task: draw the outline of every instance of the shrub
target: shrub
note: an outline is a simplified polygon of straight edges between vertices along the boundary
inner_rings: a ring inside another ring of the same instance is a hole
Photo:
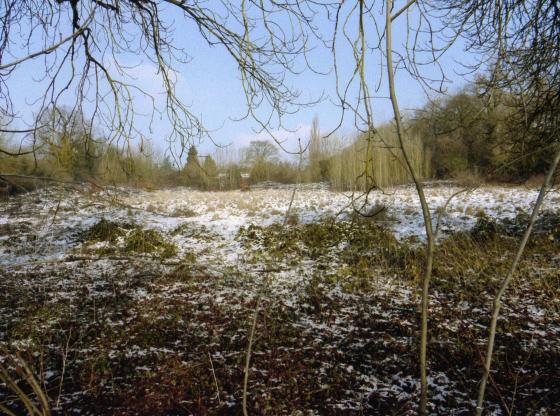
[[[123,223],[115,222],[102,218],[102,219],[87,230],[86,230],[84,234],[85,240],[92,241],[102,241],[115,242],[117,238],[125,235],[128,230],[134,228],[134,225],[129,223]]]
[[[150,253],[158,255],[163,259],[169,258],[175,256],[177,253],[177,247],[172,243],[166,241],[160,233],[154,230],[144,230],[137,228],[126,238],[125,242],[124,251],[130,253],[130,252],[143,253]]]

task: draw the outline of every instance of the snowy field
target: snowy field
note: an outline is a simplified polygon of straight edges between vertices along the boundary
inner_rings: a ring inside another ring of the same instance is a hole
[[[307,185],[298,189],[287,217],[293,188],[216,192],[170,189],[151,192],[121,189],[95,193],[50,188],[0,201],[0,354],[5,362],[9,352],[20,351],[32,363],[49,395],[54,414],[239,414],[248,335],[254,310],[259,310],[249,382],[249,399],[251,414],[415,414],[419,385],[416,368],[418,315],[417,263],[409,264],[407,258],[421,258],[419,245],[424,237],[420,206],[413,187],[398,187],[364,196],[331,192],[323,187]],[[492,264],[461,251],[459,235],[470,232],[480,218],[499,223],[513,221],[529,211],[538,191],[524,188],[485,187],[455,195],[460,188],[435,183],[426,190],[444,252],[455,250],[470,264],[464,271],[459,263],[437,265],[431,305],[433,336],[430,347],[431,410],[433,414],[471,414],[491,297],[518,238],[510,234],[484,243],[481,253],[491,256]],[[546,250],[529,249],[529,260],[520,268],[525,275],[508,294],[498,341],[497,372],[489,393],[489,407],[496,416],[520,408],[522,414],[553,415],[560,410],[554,399],[560,394],[560,324],[558,235],[544,235]],[[556,213],[560,208],[560,192],[549,193],[543,210]],[[381,215],[354,228],[357,210],[366,213],[383,209]],[[0,387],[0,401],[12,399]],[[479,289],[471,278],[489,282]]]
[[[83,243],[75,237],[102,219],[133,222],[149,229],[155,229],[167,235],[183,251],[194,252],[198,255],[211,252],[225,264],[234,265],[245,254],[235,239],[240,227],[251,225],[265,226],[277,222],[283,222],[290,203],[292,188],[286,185],[285,189],[219,192],[202,192],[182,188],[149,192],[122,190],[91,194],[50,189],[29,194],[0,205],[0,227],[19,229],[17,239],[5,232],[0,239],[11,243],[0,246],[0,263],[8,266],[33,261],[62,258]],[[413,187],[403,187],[373,192],[368,197],[368,201],[360,194],[332,192],[316,187],[303,185],[296,193],[290,213],[301,223],[309,223],[332,217],[345,219],[356,210],[365,213],[380,206],[386,207],[384,220],[399,239],[416,236],[421,238],[425,235],[419,201]],[[493,219],[512,219],[521,212],[529,213],[538,191],[519,188],[486,187],[462,193],[452,198],[441,217],[440,235],[471,228],[482,213]],[[426,190],[435,225],[440,211],[450,197],[462,189],[448,186],[433,186]],[[208,231],[214,238],[178,235],[171,235],[172,231],[187,223],[195,229]],[[560,192],[554,191],[548,195],[543,210],[560,208]]]

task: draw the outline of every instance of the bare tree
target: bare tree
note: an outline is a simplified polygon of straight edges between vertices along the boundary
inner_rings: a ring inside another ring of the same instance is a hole
[[[250,164],[254,164],[258,162],[267,162],[277,160],[279,151],[277,147],[271,142],[266,140],[254,140],[256,141],[251,141],[249,146],[244,149],[244,158],[246,163]]]
[[[421,397],[419,412],[421,414],[427,414],[428,389],[427,376],[427,351],[428,329],[428,314],[429,288],[432,272],[435,247],[435,239],[430,211],[424,192],[423,186],[415,171],[414,167],[404,145],[404,128],[396,94],[394,78],[392,32],[392,21],[403,12],[398,10],[393,16],[393,0],[387,0],[386,7],[386,23],[385,28],[386,50],[388,81],[397,134],[404,159],[416,188],[417,194],[421,205],[423,218],[427,241],[426,246],[426,262],[424,274],[421,284],[422,288],[421,303],[421,334],[419,363],[420,367]],[[408,3],[406,7],[412,3]]]
[[[430,24],[418,3],[414,0],[397,5],[393,0],[369,3],[363,0],[359,0],[345,9],[341,3],[336,16],[333,55],[339,104],[342,109],[340,125],[346,113],[350,112],[358,129],[363,132],[367,145],[365,151],[366,162],[360,175],[367,185],[365,192],[358,197],[365,196],[366,202],[370,192],[381,184],[376,179],[376,170],[374,166],[370,166],[371,156],[380,148],[391,153],[402,165],[415,186],[421,207],[426,235],[426,259],[423,277],[421,283],[421,317],[419,349],[419,366],[421,390],[419,413],[426,414],[428,398],[427,367],[428,321],[429,288],[435,250],[435,240],[430,209],[424,191],[421,174],[417,169],[405,144],[406,131],[398,101],[395,83],[395,72],[404,70],[424,87],[441,91],[441,80],[438,87],[433,87],[433,83],[438,81],[423,76],[421,70],[422,64],[438,66],[438,59],[420,47],[419,38],[427,38],[428,43],[433,42],[434,28]],[[391,143],[375,125],[373,98],[389,100],[393,109],[394,128],[397,138],[396,144]],[[344,43],[351,48],[355,63],[354,71],[345,80],[339,65],[340,49]],[[405,28],[407,42],[404,47],[395,48],[392,35],[394,22],[400,18],[406,20],[399,28]],[[368,71],[367,61],[372,55],[377,56],[384,71]],[[418,16],[415,24],[410,20],[409,9],[413,6],[417,6]],[[419,55],[428,53],[429,57],[427,61],[418,59]],[[388,93],[388,97],[378,93],[383,87]]]
[[[355,69],[347,82],[342,83],[337,64],[337,49],[333,46],[339,98],[343,114],[348,110],[354,115],[357,127],[361,127],[368,137],[368,151],[375,151],[374,138],[390,148],[374,126],[372,98],[384,98],[372,95],[372,75],[366,70],[366,60],[372,52],[376,52],[385,60],[387,72],[386,85],[379,75],[376,92],[384,85],[388,87],[399,144],[393,151],[401,155],[415,185],[422,209],[426,236],[426,261],[422,285],[420,359],[421,396],[419,412],[424,415],[427,411],[427,357],[429,283],[435,249],[435,241],[430,210],[425,197],[421,181],[410,161],[403,140],[406,130],[398,103],[394,77],[398,70],[407,73],[427,91],[443,92],[443,86],[446,80],[445,72],[441,66],[441,57],[461,37],[466,40],[467,48],[478,54],[478,61],[473,65],[463,65],[472,72],[491,69],[491,80],[487,84],[487,96],[492,97],[494,87],[506,87],[521,97],[518,107],[523,114],[523,129],[537,129],[543,150],[558,142],[558,116],[560,83],[558,79],[560,56],[560,14],[554,1],[534,1],[528,6],[523,2],[492,2],[460,0],[449,2],[435,0],[398,2],[387,0],[381,12],[373,11],[376,3],[356,2],[349,6],[350,11],[342,17],[343,6],[336,22],[341,26],[342,37],[351,45],[355,61]],[[393,45],[392,27],[398,19],[407,19],[399,28],[406,30],[405,44]],[[431,65],[442,70],[439,79],[423,75],[423,65]],[[351,85],[357,85],[358,100],[351,100]],[[381,13],[385,18],[382,25],[378,18]],[[535,207],[537,211],[542,199],[538,199]],[[353,30],[348,29],[352,23],[356,24]],[[524,251],[521,243],[519,256]],[[371,178],[375,187],[375,174]],[[551,160],[551,170],[556,164]],[[551,184],[544,183],[543,190]],[[368,37],[365,33],[376,34]],[[514,261],[512,271],[517,266]]]
[[[49,1],[27,0],[0,0],[0,115],[4,119],[0,130],[32,135],[29,148],[37,148],[36,132],[42,127],[38,121],[27,128],[19,130],[10,127],[19,117],[13,104],[14,86],[9,80],[25,70],[26,61],[34,61],[43,67],[45,75],[37,82],[38,96],[36,120],[44,120],[43,114],[63,103],[74,112],[86,113],[93,123],[110,135],[109,141],[127,141],[134,137],[144,140],[147,134],[137,127],[137,119],[143,114],[136,102],[137,97],[146,97],[151,103],[150,126],[156,116],[164,117],[170,125],[169,141],[180,145],[180,152],[197,137],[209,136],[208,131],[176,92],[177,75],[190,58],[189,42],[174,38],[172,23],[193,26],[201,37],[196,41],[223,48],[237,66],[246,100],[246,112],[242,117],[253,117],[262,130],[269,132],[282,125],[283,116],[300,105],[297,92],[286,86],[285,79],[286,73],[297,71],[296,65],[307,52],[309,37],[320,35],[310,23],[317,10],[326,7],[320,3],[298,4],[270,1],[223,1],[208,3],[201,1],[186,2],[177,0],[65,0]],[[165,108],[159,108],[153,95],[134,82],[134,67],[127,65],[126,56],[134,56],[151,64],[165,92]]]
[[[453,37],[462,36],[467,40],[467,45],[493,63],[492,77],[488,85],[488,95],[492,94],[494,88],[506,88],[518,95],[522,122],[518,127],[522,132],[536,131],[540,142],[535,144],[540,149],[559,147],[560,105],[560,10],[556,1],[533,0],[526,2],[511,2],[505,1],[487,2],[476,0],[458,0],[450,2],[434,2],[438,18],[444,19],[453,30]],[[478,392],[476,414],[481,415],[483,411],[486,386],[490,373],[496,333],[502,299],[512,279],[530,236],[546,193],[553,183],[554,174],[560,160],[560,150],[552,152],[547,174],[533,207],[529,222],[510,266],[493,300],[484,368]]]

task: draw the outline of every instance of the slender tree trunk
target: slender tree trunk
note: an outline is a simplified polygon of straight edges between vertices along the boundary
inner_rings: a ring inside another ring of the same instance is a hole
[[[249,336],[244,370],[244,374],[242,402],[242,411],[244,416],[249,416],[247,396],[248,396],[248,385],[251,359],[252,355],[252,351],[256,330],[261,303],[261,300],[269,284],[269,272],[278,271],[271,269],[258,271],[266,274],[261,287],[257,293],[256,298],[254,311]]]
[[[421,333],[419,363],[420,367],[421,395],[419,413],[424,416],[427,412],[428,395],[427,374],[427,351],[428,327],[429,286],[432,272],[435,247],[435,242],[430,211],[424,192],[423,186],[416,173],[404,144],[404,129],[395,90],[394,73],[392,58],[392,21],[391,12],[393,4],[393,0],[387,0],[386,7],[386,28],[385,32],[386,40],[386,56],[390,97],[393,109],[399,143],[407,167],[414,182],[421,205],[427,241],[426,244],[426,262],[425,269],[422,281],[421,314]]]
[[[248,345],[246,353],[246,360],[244,370],[243,392],[242,401],[242,410],[244,416],[249,416],[247,405],[248,386],[250,366],[251,357],[254,338],[255,334],[259,311],[260,305],[260,292],[257,296],[255,308],[252,321],[251,328],[249,335]]]
[[[537,218],[544,199],[548,190],[552,185],[554,174],[560,161],[560,148],[559,148],[549,168],[549,170],[544,182],[541,187],[530,217],[529,223],[525,231],[513,261],[494,299],[493,304],[492,315],[489,330],[488,341],[484,369],[479,388],[476,411],[477,416],[482,415],[486,387],[490,372],[496,332],[497,323],[501,307],[501,300],[512,279],[519,262],[523,254]]]
[[[292,192],[289,204],[284,217],[283,226],[284,227],[287,225],[293,204],[297,188],[301,182],[301,173],[303,161],[303,156],[304,150],[301,145],[301,141],[302,140],[298,139],[299,149],[299,155],[298,170],[296,182]]]

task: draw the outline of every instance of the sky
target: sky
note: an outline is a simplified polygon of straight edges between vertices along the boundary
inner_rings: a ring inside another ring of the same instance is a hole
[[[186,22],[180,13],[169,6],[163,10],[166,21],[172,30],[173,42],[185,48],[189,55],[189,62],[175,65],[176,93],[188,106],[191,112],[201,119],[206,129],[210,131],[213,140],[196,141],[200,154],[212,154],[215,149],[214,143],[228,147],[232,153],[247,145],[253,140],[270,139],[269,135],[259,131],[258,124],[250,118],[239,121],[234,121],[244,115],[246,110],[245,101],[237,65],[221,46],[208,46],[192,22]],[[286,148],[293,151],[297,150],[298,139],[307,140],[313,117],[318,117],[320,128],[323,133],[329,132],[340,124],[341,110],[337,100],[331,52],[315,42],[309,56],[314,68],[325,74],[319,74],[307,69],[296,75],[287,76],[286,83],[300,92],[302,101],[311,102],[320,99],[315,105],[300,108],[297,113],[287,116],[284,120],[285,129],[272,128],[275,137],[283,142]],[[46,81],[41,77],[44,72],[44,61],[40,58],[21,65],[7,80],[19,118],[14,127],[22,128],[32,119]],[[127,80],[148,92],[155,97],[156,106],[163,108],[166,98],[154,64],[141,56],[123,54],[118,59],[130,67]],[[375,122],[380,123],[392,120],[392,108],[387,96],[385,68],[381,63],[379,53],[373,51],[366,62],[366,71],[371,90],[376,97],[372,101]],[[464,74],[465,70],[458,62],[468,63],[477,59],[464,50],[463,44],[459,41],[439,60],[449,81],[445,85],[446,90],[451,92],[459,89],[473,76]],[[401,109],[405,112],[421,107],[426,102],[427,96],[433,98],[437,95],[432,92],[426,93],[420,84],[401,69],[396,76],[397,92]],[[147,117],[139,117],[135,123],[136,127],[152,140],[152,147],[165,151],[168,145],[164,138],[171,128],[167,120],[156,118],[151,125]],[[340,42],[338,48],[339,73],[343,79],[347,79],[355,68],[352,52],[347,43]],[[406,41],[406,24],[419,16],[412,8],[409,15],[404,14],[394,23],[394,49],[398,52]],[[353,117],[348,112],[335,135],[349,142],[356,133]],[[151,102],[145,97],[136,94],[134,104],[139,113],[149,113]],[[320,33],[331,34],[334,24],[319,16],[315,23]],[[377,38],[374,26],[366,21],[366,37],[370,48]],[[423,70],[427,77],[438,79],[442,76],[435,67],[427,65]],[[11,58],[25,55],[26,51],[15,47]],[[352,36],[357,25],[351,22],[349,31]],[[396,1],[396,8],[404,5],[405,1]],[[380,82],[381,87],[377,92],[375,87]],[[298,68],[305,68],[300,61]],[[212,6],[213,0],[207,3]]]

